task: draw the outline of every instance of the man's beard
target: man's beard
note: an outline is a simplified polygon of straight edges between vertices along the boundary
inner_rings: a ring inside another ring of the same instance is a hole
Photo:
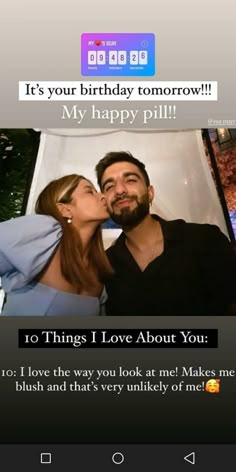
[[[120,212],[121,213],[117,214],[112,211],[110,215],[113,221],[114,221],[124,229],[128,231],[132,229],[138,225],[149,213],[149,197],[148,193],[142,196],[139,202],[137,197],[127,197],[125,196],[121,198],[116,200],[113,204],[117,203],[128,198],[132,200],[136,201],[137,205],[133,210],[128,207],[120,208]]]

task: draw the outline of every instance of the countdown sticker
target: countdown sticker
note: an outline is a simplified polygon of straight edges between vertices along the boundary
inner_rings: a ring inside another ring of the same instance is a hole
[[[81,72],[82,76],[153,76],[155,73],[155,35],[151,33],[85,33],[81,35]]]

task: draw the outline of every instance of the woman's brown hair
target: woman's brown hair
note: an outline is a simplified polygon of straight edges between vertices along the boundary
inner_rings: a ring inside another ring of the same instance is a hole
[[[49,183],[40,194],[37,200],[35,208],[36,213],[54,217],[61,224],[62,230],[62,238],[60,244],[60,261],[62,274],[68,282],[77,288],[78,292],[83,288],[91,286],[94,280],[83,261],[82,245],[80,237],[78,233],[72,224],[68,224],[67,219],[63,217],[57,207],[57,203],[70,203],[72,199],[72,194],[82,179],[87,180],[84,176],[72,174],[60,178]],[[92,239],[88,255],[88,266],[92,269],[92,273],[96,275],[100,282],[104,283],[108,277],[112,274],[112,270],[103,246],[101,229],[100,225],[96,230]]]

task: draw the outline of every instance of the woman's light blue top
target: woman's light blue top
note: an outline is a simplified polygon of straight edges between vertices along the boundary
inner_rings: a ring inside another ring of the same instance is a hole
[[[68,315],[93,316],[105,313],[104,307],[107,297],[105,288],[100,298],[89,296],[72,294],[58,290],[37,282],[34,279],[43,269],[54,252],[60,241],[62,236],[62,229],[58,221],[49,216],[39,215],[28,215],[0,223],[0,274],[2,281],[2,286],[6,294],[6,301],[1,315],[14,316],[61,316]]]

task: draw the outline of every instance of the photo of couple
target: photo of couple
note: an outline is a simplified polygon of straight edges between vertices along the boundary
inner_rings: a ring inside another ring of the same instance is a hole
[[[152,211],[155,190],[144,163],[129,151],[115,150],[102,155],[96,166],[97,189],[88,177],[78,174],[68,174],[50,181],[41,191],[36,200],[34,213],[0,222],[0,274],[5,295],[2,316],[91,316],[202,315],[225,315],[236,314],[236,269],[235,252],[228,238],[215,224],[188,222],[181,218],[168,220]],[[120,235],[105,251],[102,238],[102,224],[110,218],[122,230]]]

